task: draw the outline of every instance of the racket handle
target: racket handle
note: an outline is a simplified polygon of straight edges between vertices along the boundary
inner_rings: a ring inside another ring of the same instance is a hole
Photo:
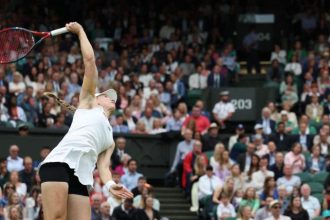
[[[64,27],[62,28],[56,29],[50,32],[51,36],[55,36],[69,32],[66,27]]]

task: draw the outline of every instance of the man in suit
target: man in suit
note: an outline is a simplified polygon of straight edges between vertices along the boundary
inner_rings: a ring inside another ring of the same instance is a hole
[[[126,139],[123,137],[118,137],[116,140],[116,147],[111,157],[112,164],[112,168],[115,169],[119,164],[120,166],[122,156],[127,152],[125,152],[126,144]]]
[[[223,73],[227,71],[225,67],[220,67],[219,65],[215,65],[212,72],[208,77],[207,82],[208,87],[215,88],[219,88],[223,87],[227,85],[227,80],[225,77],[225,75],[227,74]]]
[[[303,151],[310,151],[313,145],[313,140],[314,136],[307,133],[307,131],[308,125],[304,122],[300,122],[299,127],[299,134],[295,135],[293,135],[293,142],[299,142],[302,146],[303,147]]]
[[[246,153],[244,153],[240,154],[237,158],[237,162],[239,165],[240,169],[242,172],[247,171],[250,169],[251,162],[252,158],[253,153],[254,155],[255,149],[255,145],[253,143],[249,143],[247,146],[247,150]]]
[[[113,219],[114,220],[133,220],[133,214],[134,214],[136,210],[133,206],[133,199],[125,199],[124,203],[121,205],[115,208],[112,215]]]
[[[289,135],[286,134],[285,129],[285,125],[283,122],[279,122],[278,124],[277,131],[275,134],[271,135],[270,140],[271,141],[272,141],[276,144],[278,152],[279,151],[289,151],[291,147],[292,141]]]
[[[262,125],[264,134],[269,135],[276,132],[275,131],[276,122],[270,118],[271,112],[269,108],[268,107],[264,107],[262,110],[262,115],[261,119],[257,120],[257,124],[261,124]]]

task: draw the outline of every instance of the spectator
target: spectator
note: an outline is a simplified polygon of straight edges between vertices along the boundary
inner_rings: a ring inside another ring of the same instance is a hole
[[[317,122],[320,121],[321,117],[323,114],[323,107],[319,104],[318,97],[314,95],[311,99],[311,104],[307,105],[306,108],[306,115],[312,120]]]
[[[214,107],[212,111],[213,115],[213,116],[218,124],[219,124],[221,129],[225,129],[226,127],[225,123],[231,119],[235,111],[235,109],[234,105],[230,102],[229,97],[229,92],[227,91],[222,91],[220,94],[220,100]]]
[[[128,125],[128,130],[131,131],[135,129],[137,121],[137,118],[136,117],[132,115],[132,111],[130,107],[126,107],[128,108],[125,108],[123,113],[124,123],[127,127]]]
[[[230,196],[229,194],[225,192],[221,192],[220,199],[221,197],[221,200],[217,208],[217,217],[220,219],[224,219],[230,217],[236,217],[236,214],[234,206],[230,203]]]
[[[228,73],[227,69],[224,67],[216,64],[213,68],[213,70],[208,76],[207,81],[207,85],[209,88],[213,88],[218,89],[227,86],[227,80],[226,76]]]
[[[212,123],[209,128],[207,133],[202,136],[203,148],[203,152],[210,151],[214,151],[214,148],[217,143],[221,142],[221,140],[219,134],[218,135],[219,129],[216,123]]]
[[[273,141],[277,147],[277,150],[280,151],[288,151],[288,146],[290,146],[292,141],[291,140],[290,136],[287,135],[285,129],[286,131],[286,128],[285,123],[281,122],[279,122],[277,126],[277,132],[270,137],[270,141]]]
[[[163,128],[161,119],[156,118],[154,121],[152,130],[148,133],[151,134],[160,134],[168,131],[164,128]]]
[[[275,128],[276,122],[270,118],[271,114],[271,112],[269,108],[268,107],[264,107],[262,110],[262,117],[257,122],[257,124],[261,124],[263,129],[264,134],[269,135],[272,133],[275,133]]]
[[[146,132],[148,132],[148,133],[152,130],[154,121],[156,117],[155,117],[151,114],[153,114],[153,109],[150,107],[146,107],[144,113],[144,115],[140,118],[140,122],[141,121],[145,124],[146,128]]]
[[[5,158],[1,158],[0,161],[0,188],[3,189],[4,189],[3,186],[8,182],[9,178],[9,173],[7,169],[7,160]]]
[[[281,205],[279,201],[277,200],[275,200],[270,203],[270,207],[272,215],[271,217],[266,218],[266,220],[290,220],[290,217],[284,216],[285,215],[281,215]]]
[[[229,157],[229,153],[228,151],[224,151],[221,155],[220,160],[216,165],[212,165],[215,167],[215,175],[221,179],[223,181],[225,181],[231,174],[230,169],[233,163],[230,159]]]
[[[182,126],[183,120],[181,118],[181,114],[179,110],[175,108],[173,116],[170,117],[166,122],[166,130],[169,131],[180,131]]]
[[[184,140],[178,143],[178,144],[175,155],[170,172],[171,173],[177,172],[178,177],[179,179],[179,183],[183,182],[182,181],[181,179],[183,172],[183,161],[186,155],[193,150],[194,142],[196,141],[192,140],[192,138],[193,133],[192,132],[190,129],[186,129],[184,132]]]
[[[280,66],[279,60],[275,58],[271,62],[271,66],[268,68],[266,77],[267,81],[266,87],[272,87],[278,89],[280,85],[284,78],[284,69],[281,64]]]
[[[321,147],[318,145],[314,145],[312,148],[312,152],[311,156],[307,158],[306,165],[306,171],[307,171],[313,174],[317,173],[321,171],[325,171],[325,160],[324,156],[321,155]]]
[[[269,162],[269,166],[271,166],[275,164],[276,150],[277,150],[276,147],[275,143],[271,141],[269,141],[268,144],[268,152]]]
[[[304,184],[301,187],[301,196],[302,194],[301,200],[302,206],[308,213],[310,219],[312,219],[320,215],[321,208],[318,199],[311,195],[311,190],[309,186],[310,185]]]
[[[16,71],[13,75],[13,81],[9,83],[9,93],[11,93],[13,95],[17,96],[24,92],[26,88],[26,86],[23,80],[23,77],[20,72]]]
[[[251,26],[248,33],[244,36],[243,41],[243,46],[245,51],[245,55],[247,60],[247,64],[248,74],[252,74],[252,68],[255,68],[256,73],[259,74],[260,72],[260,67],[258,51],[259,49],[258,36],[257,38],[256,30],[255,26]]]
[[[293,220],[309,219],[309,217],[307,211],[302,207],[301,198],[298,196],[293,196],[291,199],[291,200],[290,204],[288,208],[285,212],[284,215],[289,217]]]
[[[116,140],[116,147],[112,155],[111,154],[112,168],[114,169],[119,165],[121,164],[121,160],[123,156],[126,152],[125,150],[126,146],[126,139],[123,137],[118,137]]]
[[[19,173],[17,171],[13,171],[10,173],[9,182],[14,185],[15,185],[16,192],[17,192],[20,198],[21,199],[22,199],[26,196],[27,192],[27,185],[25,183],[21,182],[20,178],[19,177]]]
[[[101,219],[102,213],[101,215],[101,211],[102,195],[100,194],[93,194],[92,198],[90,199],[92,200],[91,203],[91,220],[97,220]]]
[[[258,156],[263,157],[264,155],[268,155],[269,154],[269,150],[267,145],[263,144],[263,138],[261,134],[257,134],[254,137],[254,139],[253,143],[255,146],[255,148],[256,152],[255,152]]]
[[[141,195],[142,192],[144,187],[147,182],[145,177],[144,176],[140,176],[142,177],[139,177],[137,186],[130,191],[133,193],[134,197],[138,196],[136,195]]]
[[[127,189],[131,190],[137,186],[138,180],[139,177],[143,175],[141,174],[136,171],[137,169],[137,161],[133,159],[130,159],[127,164],[128,164],[128,172],[124,174],[121,178],[121,182]]]
[[[279,180],[277,179],[283,176],[284,162],[284,156],[282,152],[276,152],[275,158],[275,162],[274,164],[270,166],[270,170],[274,172],[274,177],[276,181]]]
[[[29,128],[27,124],[25,123],[20,123],[22,124],[18,125],[18,132],[19,136],[24,137],[28,136],[29,134]]]
[[[151,218],[148,216],[151,216],[153,220],[160,220],[161,218],[159,212],[154,209],[153,208],[153,203],[154,201],[152,196],[148,196],[144,199],[143,203],[144,203],[143,209],[137,209],[133,216],[134,216],[133,219],[145,220],[149,220]]]
[[[31,157],[27,156],[24,159],[23,163],[24,169],[19,172],[19,179],[23,182],[21,183],[25,183],[27,187],[27,192],[30,192],[33,182],[32,184],[35,174],[35,172],[33,168],[33,162]]]
[[[299,142],[303,148],[304,153],[305,152],[310,150],[313,144],[313,136],[308,134],[307,133],[308,125],[305,123],[300,121],[298,134],[294,135],[293,138],[294,140],[295,138],[296,142]]]
[[[148,134],[147,130],[146,129],[146,125],[144,121],[143,120],[139,120],[137,123],[135,128],[132,132],[132,133],[137,134]]]
[[[256,191],[254,187],[248,187],[246,190],[242,200],[239,205],[240,207],[240,209],[245,206],[249,206],[251,208],[252,216],[255,216],[256,212],[258,209],[260,205],[260,202],[257,196]]]
[[[41,147],[39,155],[40,155],[40,159],[39,160],[35,160],[33,163],[33,165],[34,169],[38,168],[39,164],[45,159],[50,152],[51,150],[49,146],[45,146]]]
[[[236,161],[239,155],[246,152],[248,139],[246,135],[244,134],[240,134],[238,138],[238,139],[237,143],[235,143],[230,153],[230,158],[234,161]],[[242,170],[244,170],[243,168]]]
[[[154,193],[153,193],[154,191],[152,186],[148,184],[145,184],[143,187],[142,193],[141,194],[136,196],[133,200],[133,204],[135,208],[143,209],[145,207],[145,203],[144,202],[146,198],[151,196],[152,197]],[[154,210],[159,211],[160,209],[160,203],[158,199],[154,198],[153,197],[153,202],[152,206]]]
[[[195,106],[194,106],[192,110],[192,114],[185,119],[183,123],[181,132],[183,133],[190,123],[193,123],[195,126],[195,130],[192,131],[197,132],[198,132],[202,134],[205,134],[207,131],[210,125],[209,119],[201,114],[201,110],[199,107]]]
[[[9,151],[9,156],[7,158],[7,168],[8,172],[16,171],[20,171],[24,169],[23,163],[23,159],[18,155],[19,151],[19,147],[16,145],[11,145]]]
[[[201,177],[200,178],[198,182],[198,199],[201,200],[207,196],[213,195],[214,192],[216,188],[222,186],[223,184],[223,183],[218,177],[213,174],[213,170],[212,166],[208,165],[206,169],[206,174]],[[197,207],[193,205],[194,206],[189,210],[194,211],[198,211],[196,210],[192,209],[193,207]]]
[[[269,196],[265,199],[265,203],[263,207],[257,210],[256,214],[255,215],[255,220],[263,220],[268,218],[272,216],[270,205],[273,200],[274,202],[273,196]]]
[[[114,220],[133,220],[133,216],[136,210],[133,206],[133,199],[125,199],[122,205],[115,208],[113,212],[112,216]]]
[[[219,166],[223,152],[225,151],[225,147],[223,143],[219,143],[215,146],[213,154],[210,159],[210,164],[213,168],[213,170],[215,170],[219,168]]]
[[[278,61],[283,67],[286,63],[286,51],[282,49],[281,49],[280,45],[276,44],[274,46],[274,51],[272,51],[270,61],[277,60],[278,60]]]
[[[264,185],[264,188],[261,194],[260,195],[261,204],[264,205],[266,204],[266,201],[267,197],[271,197],[276,200],[277,198],[278,200],[278,193],[276,185],[276,181],[275,181],[274,177],[266,177]]]
[[[257,191],[258,194],[260,194],[263,188],[263,185],[267,177],[274,177],[274,173],[272,171],[268,170],[268,158],[267,156],[263,156],[260,161],[259,164],[259,170],[253,173],[252,175],[252,179],[251,183]]]
[[[228,150],[231,151],[235,143],[237,142],[239,135],[244,133],[245,132],[244,125],[242,124],[238,124],[235,130],[235,135],[232,135],[229,140],[228,145]]]
[[[244,173],[245,175],[245,185],[253,184],[252,183],[252,177],[253,173],[257,172],[258,170],[259,172],[260,167],[259,165],[260,161],[260,157],[258,155],[254,154],[253,154],[251,158],[251,162],[249,167],[250,167],[248,171]]]
[[[102,202],[100,207],[101,213],[101,220],[112,220],[112,217],[110,215],[110,208],[111,208],[109,204],[107,202],[103,202],[103,204]]]
[[[203,70],[203,68],[201,64],[199,64],[196,69],[195,73],[192,73],[189,77],[189,89],[203,89],[207,88],[207,81],[208,75],[205,74]]]
[[[9,117],[9,122],[13,125],[11,126],[16,127],[21,123],[27,122],[27,120],[26,115],[24,111],[21,107],[17,105],[17,97],[13,95],[12,95],[10,99],[10,104],[8,109]]]
[[[240,218],[239,216],[238,220],[250,220],[254,219],[251,217],[253,216],[251,211],[251,207],[246,205],[247,206],[243,206],[240,210],[239,214]]]
[[[195,161],[197,160],[198,156],[200,156],[200,160],[204,162],[205,163],[205,167],[206,169],[206,164],[208,164],[208,160],[205,154],[202,153],[202,143],[199,141],[195,141],[193,144],[193,149],[191,152],[187,153],[183,160],[183,169],[182,182],[182,186],[186,191],[188,196],[189,194],[190,196],[191,185],[190,185],[192,181],[196,180],[198,177],[198,173],[194,173],[195,169]]]
[[[129,130],[128,126],[124,124],[124,118],[122,114],[117,114],[116,117],[116,121],[114,126],[113,124],[113,132],[122,133],[128,133],[129,131]]]
[[[291,72],[296,76],[300,76],[302,72],[302,67],[300,63],[299,62],[299,58],[295,55],[294,54],[290,60],[292,62],[287,63],[285,67],[285,72]]]
[[[306,165],[305,158],[302,153],[302,145],[301,147],[300,143],[294,143],[292,146],[291,151],[285,155],[284,161],[285,165],[292,167],[292,170],[293,174],[299,173],[303,171],[304,170]]]
[[[109,191],[108,191],[104,185],[103,184],[102,190],[103,196],[107,198],[107,202],[110,206],[110,213],[112,216],[114,209],[122,204],[122,199],[111,196]],[[112,171],[112,176],[113,180],[116,184],[120,184],[120,174],[118,172],[114,171],[113,173]]]
[[[243,176],[240,169],[238,164],[233,164],[231,167],[231,178],[233,179],[234,183],[234,187],[235,191],[242,189],[246,188],[245,187],[244,177]]]
[[[285,165],[283,170],[284,176],[277,179],[277,186],[285,186],[286,188],[287,193],[290,194],[293,192],[293,189],[300,186],[301,182],[300,178],[297,176],[293,175],[293,170],[292,166],[288,165]]]

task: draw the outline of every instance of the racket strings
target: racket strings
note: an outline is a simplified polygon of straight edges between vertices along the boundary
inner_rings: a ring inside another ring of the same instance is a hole
[[[31,50],[35,43],[35,41],[33,35],[29,32],[24,30],[16,29],[9,29],[0,33],[0,63],[8,63],[20,59],[25,56]]]

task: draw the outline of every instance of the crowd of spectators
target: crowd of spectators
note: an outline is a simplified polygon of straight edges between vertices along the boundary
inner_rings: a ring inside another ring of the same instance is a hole
[[[247,55],[248,73],[254,67],[260,74],[259,47],[254,26],[243,39],[242,48],[238,48],[233,38],[233,26],[229,25],[232,18],[248,10],[259,11],[256,3],[238,7],[238,1],[208,1],[196,4],[187,4],[183,1],[169,3],[165,5],[151,1],[146,4],[142,1],[87,1],[83,2],[65,1],[62,13],[76,17],[85,28],[93,45],[99,74],[98,87],[99,92],[113,87],[118,93],[117,109],[111,121],[115,133],[156,134],[171,131],[181,132],[184,140],[178,144],[176,155],[169,174],[177,177],[176,184],[183,188],[192,205],[191,210],[207,219],[211,216],[220,219],[235,217],[243,219],[288,219],[312,219],[324,212],[324,217],[329,217],[329,199],[330,179],[326,176],[330,168],[330,83],[329,72],[330,58],[329,43],[330,12],[318,6],[324,1],[289,1],[287,5],[295,9],[282,18],[281,26],[289,25],[278,32],[283,35],[274,46],[274,51],[269,54],[271,64],[267,70],[265,86],[278,89],[278,98],[269,102],[262,110],[262,115],[255,125],[253,134],[246,133],[244,124],[238,124],[229,141],[221,139],[219,131],[231,132],[226,126],[236,111],[230,101],[230,95],[226,90],[219,94],[219,100],[210,112],[205,109],[206,103],[198,99],[191,108],[186,104],[189,91],[230,86],[239,81],[238,49]],[[84,69],[76,38],[69,33],[46,41],[34,49],[30,55],[17,63],[0,66],[0,126],[19,128],[23,136],[30,127],[68,129],[72,120],[72,114],[58,106],[54,98],[43,96],[44,92],[51,92],[77,108]],[[152,212],[155,219],[159,219],[160,205],[145,177],[137,171],[137,163],[125,151],[125,138],[118,138],[112,160],[113,179],[134,192],[134,200],[118,201],[110,196],[100,183],[96,169],[94,192],[91,196],[92,219],[130,219]],[[0,161],[1,201],[0,218],[17,219],[42,219],[42,202],[38,174],[33,170],[39,164],[34,157],[18,157],[18,146],[12,145],[10,149],[10,156]],[[1,27],[24,26],[31,29],[48,31],[62,26],[67,20],[61,17],[56,5],[45,5],[42,1],[27,5],[23,10],[18,1],[12,1],[0,9]],[[41,160],[46,156],[50,149],[45,147],[41,152]]]

